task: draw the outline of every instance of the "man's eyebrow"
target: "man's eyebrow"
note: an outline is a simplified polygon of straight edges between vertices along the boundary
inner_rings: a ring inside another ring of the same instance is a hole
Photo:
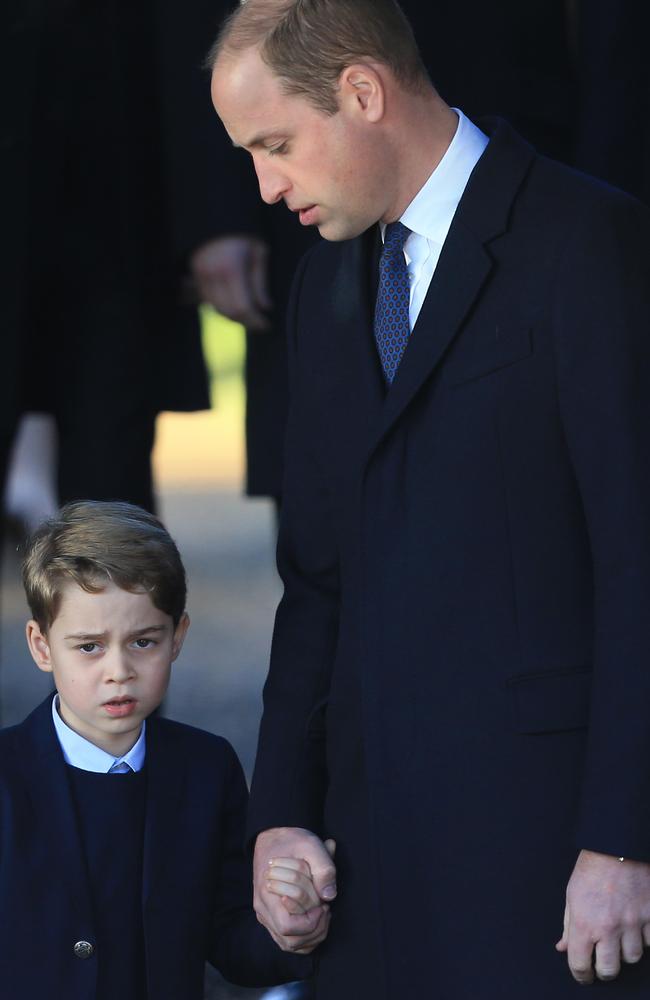
[[[105,638],[107,634],[105,631],[101,633],[72,633],[64,636],[64,640],[74,640],[86,642],[96,641]],[[163,632],[167,630],[168,625],[152,625],[137,629],[129,633],[130,636],[140,636],[146,634]]]
[[[241,143],[233,142],[233,146],[236,148],[252,149],[262,146],[270,140],[284,138],[284,133],[277,131],[259,133],[246,143]]]

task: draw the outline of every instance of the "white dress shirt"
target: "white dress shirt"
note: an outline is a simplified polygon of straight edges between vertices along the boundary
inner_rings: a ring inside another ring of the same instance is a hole
[[[97,773],[123,773],[129,770],[136,772],[141,770],[144,765],[146,749],[145,734],[146,722],[143,721],[141,732],[134,746],[123,756],[116,758],[72,730],[62,719],[58,710],[58,694],[54,695],[52,702],[52,713],[56,734],[66,762],[76,768]]]
[[[489,142],[488,138],[457,109],[453,109],[458,116],[459,121],[455,135],[444,156],[427,181],[405,211],[400,220],[412,232],[406,242],[404,250],[410,281],[410,299],[409,316],[411,331],[415,325],[427,293],[447,235],[457,208],[473,170]],[[384,240],[386,225],[381,223],[381,235]]]

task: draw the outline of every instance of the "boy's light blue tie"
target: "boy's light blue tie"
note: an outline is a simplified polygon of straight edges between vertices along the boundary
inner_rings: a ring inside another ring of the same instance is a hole
[[[374,321],[374,334],[384,376],[389,385],[393,382],[410,334],[409,311],[410,291],[409,276],[404,253],[404,245],[412,232],[399,221],[386,226],[384,245],[379,264],[379,282]]]
[[[109,770],[109,774],[127,774],[131,773],[133,769],[131,767],[125,760],[120,762],[115,762]]]

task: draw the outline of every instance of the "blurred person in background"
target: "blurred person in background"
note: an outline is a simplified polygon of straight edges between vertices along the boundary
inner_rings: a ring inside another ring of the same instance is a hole
[[[650,202],[650,62],[648,55],[647,6],[637,0],[574,0],[574,45],[577,81],[579,89],[579,110],[574,158],[576,166],[636,196],[646,203]]]
[[[156,416],[162,410],[194,410],[210,406],[200,339],[198,301],[213,302],[211,248],[216,238],[252,229],[236,191],[237,177],[229,177],[227,197],[220,179],[222,148],[213,117],[202,58],[227,4],[204,0],[140,0],[126,5],[113,0],[9,0],[0,11],[0,72],[5,109],[2,130],[3,293],[0,297],[3,355],[0,424],[0,461],[2,478],[20,414],[30,411],[53,414],[58,440],[57,501],[82,498],[127,500],[152,510],[155,504],[150,461]],[[35,506],[41,516],[50,500],[46,490]]]

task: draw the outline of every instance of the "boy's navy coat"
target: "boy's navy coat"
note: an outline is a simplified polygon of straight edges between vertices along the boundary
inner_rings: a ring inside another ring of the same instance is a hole
[[[435,996],[445,1000],[568,1000],[583,993],[553,945],[561,937],[565,888],[580,848],[650,861],[650,231],[648,211],[631,199],[537,155],[506,126],[498,125],[466,188],[394,384],[384,392],[372,332],[377,233],[313,249],[296,277],[290,334],[292,399],[279,559],[286,590],[278,611],[251,805],[250,833],[277,826],[303,827],[336,839],[340,892],[318,968],[318,1000]],[[650,995],[648,959],[601,988],[610,1000]]]
[[[202,1000],[205,959],[212,961],[227,979],[247,985],[265,985],[295,978],[309,969],[309,960],[283,954],[257,922],[251,909],[250,874],[241,850],[247,791],[240,765],[230,745],[222,738],[164,719],[147,720],[147,795],[142,898],[148,996],[153,1000]],[[0,993],[23,1000],[94,1000],[96,989],[96,958],[77,958],[73,947],[81,940],[97,945],[84,859],[64,759],[53,727],[50,696],[22,724],[0,732]],[[116,851],[129,851],[129,844],[115,844]]]

